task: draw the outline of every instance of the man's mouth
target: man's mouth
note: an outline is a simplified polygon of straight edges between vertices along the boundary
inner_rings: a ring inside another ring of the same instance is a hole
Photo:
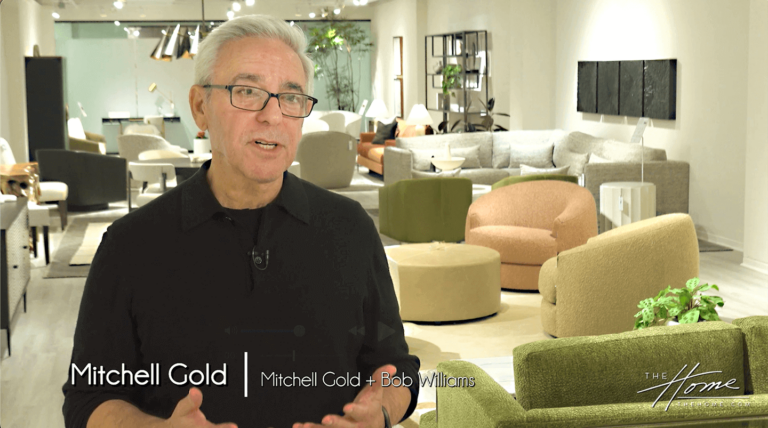
[[[264,142],[256,140],[254,143],[265,149],[270,150],[275,149],[273,148],[277,147],[277,144],[269,143]]]

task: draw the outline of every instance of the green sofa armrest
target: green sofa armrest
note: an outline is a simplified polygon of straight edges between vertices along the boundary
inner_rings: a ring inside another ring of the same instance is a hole
[[[419,421],[419,428],[438,428],[437,421],[437,414],[435,410],[422,414]]]
[[[462,379],[473,380],[474,386],[460,387],[437,387],[437,411],[440,428],[464,428],[468,427],[481,428],[512,427],[523,423],[525,419],[525,411],[511,395],[485,372],[474,364],[464,361],[446,361],[438,364],[437,370],[445,375],[445,379]]]
[[[738,326],[742,331],[744,342],[745,374],[746,393],[763,394],[768,393],[768,316],[752,316],[739,319],[733,321],[733,325]]]

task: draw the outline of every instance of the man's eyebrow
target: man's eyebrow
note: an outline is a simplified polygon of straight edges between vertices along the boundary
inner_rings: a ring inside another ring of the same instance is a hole
[[[304,93],[303,87],[299,84],[295,82],[290,81],[288,82],[284,82],[281,86],[282,88],[299,92],[300,93]]]
[[[248,80],[254,83],[258,83],[262,80],[262,76],[250,73],[240,73],[230,80],[230,84],[233,84],[240,80]]]

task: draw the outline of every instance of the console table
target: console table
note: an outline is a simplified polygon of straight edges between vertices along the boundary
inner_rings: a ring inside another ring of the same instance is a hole
[[[28,203],[26,198],[7,195],[0,195],[0,329],[6,329],[9,357],[11,353],[11,339],[10,322],[13,318],[21,300],[23,300],[23,308],[26,313],[26,292],[30,277]]]

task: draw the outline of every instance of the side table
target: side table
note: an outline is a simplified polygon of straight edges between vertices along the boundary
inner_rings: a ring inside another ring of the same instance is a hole
[[[631,182],[608,182],[600,185],[600,212],[604,217],[601,227],[602,233],[613,228],[656,216],[656,187],[653,183]]]

